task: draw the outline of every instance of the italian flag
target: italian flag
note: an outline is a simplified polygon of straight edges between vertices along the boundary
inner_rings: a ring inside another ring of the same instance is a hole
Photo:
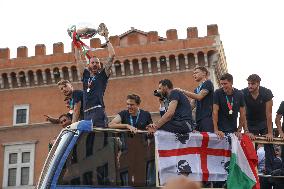
[[[254,188],[255,189],[259,188],[258,178],[257,176],[255,163],[252,163],[252,161],[251,157],[249,157],[252,151],[256,156],[255,150],[248,136],[244,135],[243,134],[242,140],[243,141],[239,141],[235,134],[231,134],[232,143],[231,156],[229,168],[229,173],[227,181],[227,188],[230,189],[250,189]]]

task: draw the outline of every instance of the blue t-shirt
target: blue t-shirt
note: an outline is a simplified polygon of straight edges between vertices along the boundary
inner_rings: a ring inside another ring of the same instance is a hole
[[[79,119],[79,120],[83,120],[84,118],[83,104],[84,105],[83,101],[84,103],[83,98],[83,91],[81,90],[74,90],[72,93],[72,98],[70,99],[71,101],[71,105],[70,107],[73,111],[74,109],[75,104],[78,104],[76,103],[81,102],[80,114]]]
[[[173,89],[169,95],[169,100],[170,102],[174,100],[175,100],[178,102],[173,118],[172,116],[172,120],[176,121],[180,121],[189,120],[191,123],[192,121],[192,112],[190,103],[188,99],[183,93],[179,91],[174,89],[174,91]]]
[[[244,107],[245,105],[243,93],[239,90],[234,88],[233,90],[233,94],[231,95],[226,95],[223,89],[217,89],[214,94],[214,104],[215,104],[219,105],[218,120],[218,128],[220,131],[232,133],[237,131],[237,122],[238,114],[240,110],[240,107]],[[232,103],[232,98],[233,100],[233,108],[232,106],[233,113],[229,115],[229,108],[227,104],[226,97],[227,96],[230,103]]]
[[[124,110],[118,113],[120,115],[121,119],[121,123],[123,124],[127,124],[131,125],[137,128],[138,129],[142,130],[146,130],[146,126],[154,122],[152,122],[151,114],[147,111],[143,111],[145,110],[140,109],[139,118],[138,116],[134,116],[130,116],[128,110]],[[133,125],[131,123],[131,118],[132,120]],[[137,117],[138,117],[138,121],[137,118]]]
[[[212,115],[213,105],[213,101],[214,87],[212,82],[210,81],[212,80],[206,80],[194,90],[194,93],[198,94],[201,90],[205,90],[209,92],[208,93],[202,100],[196,100],[196,122],[201,120],[204,118],[213,116]]]
[[[86,68],[83,73],[83,79],[82,77],[84,96],[84,110],[88,109],[95,106],[100,105],[104,108],[104,103],[103,99],[104,93],[106,89],[107,83],[109,78],[106,73],[104,69],[98,73],[93,77],[90,76],[90,73]]]

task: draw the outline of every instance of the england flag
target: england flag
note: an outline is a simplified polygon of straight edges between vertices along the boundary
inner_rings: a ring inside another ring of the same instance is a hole
[[[231,137],[228,135],[221,139],[217,138],[216,134],[203,132],[199,133],[179,134],[170,133],[165,131],[157,131],[155,134],[156,147],[158,154],[158,167],[160,178],[160,184],[164,185],[167,180],[178,175],[184,175],[195,181],[225,181],[227,178],[230,161],[231,151]]]

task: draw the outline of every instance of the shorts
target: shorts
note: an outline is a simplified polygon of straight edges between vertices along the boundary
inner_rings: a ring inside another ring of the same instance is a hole
[[[84,120],[92,120],[93,124],[93,127],[99,127],[103,128],[107,127],[108,123],[108,121],[104,108],[100,107],[97,108],[93,109],[92,109],[86,112],[84,112]]]
[[[163,125],[163,126],[159,128],[159,130],[163,130],[168,132],[175,133],[183,134],[191,132],[194,130],[194,126],[196,126],[192,124],[192,121],[188,120],[180,121],[176,121],[170,120],[172,121],[169,121]]]

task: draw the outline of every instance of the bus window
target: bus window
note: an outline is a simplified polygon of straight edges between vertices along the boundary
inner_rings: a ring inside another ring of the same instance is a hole
[[[66,160],[56,185],[61,187],[73,185],[73,187],[80,186],[102,186],[106,187],[123,186],[156,186],[155,153],[154,141],[148,142],[154,139],[146,139],[149,138],[147,134],[141,133],[135,135],[127,132],[118,133],[106,132],[96,131],[98,132],[83,132],[80,136]]]

